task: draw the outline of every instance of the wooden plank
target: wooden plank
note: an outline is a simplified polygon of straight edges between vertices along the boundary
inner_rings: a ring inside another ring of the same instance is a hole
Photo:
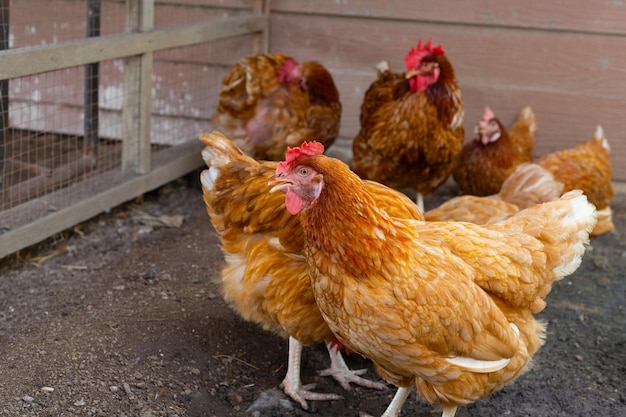
[[[177,6],[196,6],[216,8],[237,9],[250,9],[250,0],[157,0],[157,6],[165,5],[169,4],[173,4]]]
[[[39,242],[74,225],[87,220],[110,208],[128,201],[137,196],[152,190],[205,165],[199,155],[203,145],[196,138],[182,145],[159,152],[153,156],[152,164],[155,168],[149,174],[120,176],[118,172],[105,173],[79,184],[93,190],[93,196],[74,202],[75,193],[72,186],[46,196],[2,212],[3,219],[11,218],[13,213],[38,213],[41,215],[33,215],[29,222],[22,222],[20,226],[12,228],[4,222],[0,223],[1,228],[11,228],[7,232],[0,234],[0,259],[9,254]],[[50,207],[55,207],[59,210],[50,214]],[[93,187],[88,186],[93,181]]]
[[[185,47],[176,48],[155,52],[154,55],[155,61],[170,61],[182,64],[191,64],[212,65],[224,67],[228,67],[244,57],[252,53],[251,44],[251,37],[256,35],[250,35],[212,41]]]
[[[144,53],[184,46],[235,36],[263,31],[268,25],[268,17],[260,15],[240,16],[212,22],[208,24],[204,22],[180,27],[170,27],[145,33],[136,33],[105,36],[97,38],[72,41],[54,45],[15,49],[0,52],[0,79],[13,78],[101,61],[127,57]]]
[[[203,4],[180,4],[177,2],[165,2],[157,1],[155,8],[155,28],[164,28],[169,26],[186,25],[204,21],[221,20],[230,17],[249,15],[254,12],[250,0],[248,0],[248,4],[244,7],[236,7],[232,8],[225,5],[221,6],[217,4],[209,2],[203,2]]]
[[[491,0],[469,1],[444,0],[438,1],[416,0],[412,1],[400,0],[370,0],[354,1],[318,0],[314,2],[309,0],[274,0],[272,4],[273,17],[283,13],[295,15],[312,14],[327,16],[347,16],[368,20],[370,25],[377,25],[372,20],[384,19],[395,20],[409,20],[417,22],[429,22],[462,25],[477,25],[495,27],[512,27],[550,31],[564,31],[626,35],[626,8],[621,1],[605,0],[567,0],[544,2],[520,2],[516,0]]]
[[[84,38],[85,32],[84,27],[85,5],[83,1],[69,0],[56,0],[52,1],[32,0],[20,0],[11,4],[11,17],[12,47],[17,48],[57,43],[80,39]],[[246,12],[251,13],[250,0],[186,0],[164,1],[160,0],[155,2],[155,27],[159,28],[213,19],[221,19],[228,15],[240,15]],[[126,1],[102,1],[102,35],[123,34],[125,27],[124,10]],[[42,19],[35,20],[33,14],[34,9]]]

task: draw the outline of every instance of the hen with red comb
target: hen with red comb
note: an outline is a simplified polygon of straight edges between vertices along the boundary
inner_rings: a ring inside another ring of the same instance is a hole
[[[284,161],[279,162],[276,172],[277,176],[289,169],[289,167],[294,161],[302,156],[309,156],[320,155],[324,153],[324,147],[321,143],[314,141],[310,142],[304,142],[300,147],[290,148],[286,152]]]
[[[493,112],[490,107],[486,107],[482,117],[476,128],[476,137],[464,145],[459,156],[457,164],[453,173],[453,177],[462,193],[480,196],[486,196],[495,194],[499,192],[504,182],[515,170],[522,163],[532,161],[534,147],[534,143],[537,127],[535,115],[530,107],[524,107],[517,118],[507,131]]]
[[[220,100],[211,121],[215,128],[230,138],[245,152],[256,159],[280,161],[289,146],[299,146],[303,141],[315,139],[322,143],[327,148],[333,144],[338,134],[342,109],[337,88],[329,71],[322,65],[314,61],[299,62],[292,57],[278,52],[270,54],[252,55],[244,58],[230,68],[223,80],[220,92]]]
[[[417,195],[418,204],[423,210],[423,196],[428,196],[444,183],[451,173],[457,156],[461,149],[464,136],[463,124],[464,108],[460,90],[453,68],[442,47],[431,40],[425,43],[418,42],[417,46],[411,48],[405,58],[407,73],[393,73],[386,63],[379,64],[377,79],[369,86],[361,106],[360,130],[353,142],[353,169],[361,178],[370,179],[397,189],[412,189]]]

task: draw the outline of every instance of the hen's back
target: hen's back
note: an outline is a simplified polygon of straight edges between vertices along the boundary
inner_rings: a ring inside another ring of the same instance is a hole
[[[610,147],[602,129],[599,125],[591,140],[582,143],[575,147],[552,153],[538,158],[535,162],[550,171],[557,180],[565,183],[565,191],[580,189],[586,194],[592,204],[601,210],[609,205],[614,195],[614,189],[611,183]]]

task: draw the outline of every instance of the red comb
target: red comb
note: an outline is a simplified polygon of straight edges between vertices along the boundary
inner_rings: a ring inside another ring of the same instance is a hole
[[[320,143],[316,141],[310,142],[305,142],[299,147],[292,148],[288,148],[286,153],[285,160],[279,163],[277,168],[276,173],[279,174],[286,171],[295,160],[303,156],[312,156],[319,155],[323,154],[324,150],[324,146]]]
[[[487,123],[491,120],[495,118],[495,116],[489,106],[486,106],[484,113],[482,117],[481,122]]]
[[[444,51],[441,45],[433,46],[432,43],[432,36],[427,43],[423,44],[421,40],[418,41],[418,45],[410,50],[405,57],[405,64],[408,70],[412,70],[415,69],[423,58],[431,54],[436,55],[444,55]]]
[[[299,75],[298,62],[294,59],[289,57],[276,71],[279,83],[282,84],[288,83],[296,79],[301,75]]]

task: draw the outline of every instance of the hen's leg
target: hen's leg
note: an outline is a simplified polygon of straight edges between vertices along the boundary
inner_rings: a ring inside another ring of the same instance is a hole
[[[289,353],[287,374],[281,384],[286,394],[301,405],[303,409],[308,410],[308,405],[306,400],[333,400],[342,399],[343,397],[339,395],[330,393],[315,393],[308,390],[315,388],[315,384],[302,385],[300,377],[300,369],[302,348],[302,344],[294,338],[290,336],[289,341]]]
[[[330,368],[318,372],[319,375],[324,376],[332,376],[345,390],[349,391],[351,388],[350,383],[354,383],[364,387],[381,390],[385,388],[385,384],[372,381],[359,376],[368,371],[365,369],[355,370],[351,370],[347,367],[339,348],[331,341],[327,341],[326,346],[331,360],[331,364]]]
[[[394,397],[381,417],[397,417],[399,414],[404,403],[408,397],[411,392],[412,387],[399,387]],[[447,417],[446,415],[441,417]]]
[[[421,213],[424,213],[424,201],[423,194],[418,192],[416,196],[416,203]]]
[[[457,407],[455,406],[444,406],[443,409],[442,417],[454,417],[456,413]]]

